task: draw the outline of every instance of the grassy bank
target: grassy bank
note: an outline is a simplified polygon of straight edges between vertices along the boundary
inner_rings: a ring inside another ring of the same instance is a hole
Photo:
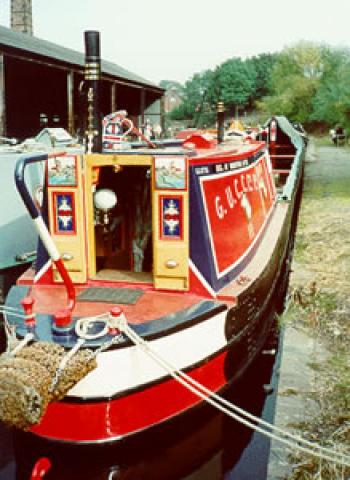
[[[307,395],[315,401],[317,406],[316,413],[305,422],[292,426],[311,440],[326,446],[349,452],[350,436],[350,321],[350,149],[346,147],[337,147],[317,141],[312,143],[316,153],[310,162],[306,162],[304,191],[299,220],[290,289],[291,295],[290,306],[282,321],[304,330],[308,335],[324,345],[327,355],[309,361],[308,366],[314,370],[316,381],[311,385]],[[350,469],[325,462],[321,462],[310,457],[297,455],[290,458],[293,468],[289,479],[350,479]]]

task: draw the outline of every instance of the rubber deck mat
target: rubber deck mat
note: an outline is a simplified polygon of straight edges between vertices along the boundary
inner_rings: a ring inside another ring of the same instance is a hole
[[[97,287],[90,287],[81,292],[77,297],[77,301],[99,302],[129,304],[135,304],[139,298],[144,292],[140,289],[123,288]]]

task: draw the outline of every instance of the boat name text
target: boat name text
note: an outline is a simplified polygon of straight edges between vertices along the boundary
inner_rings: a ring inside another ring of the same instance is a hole
[[[233,170],[244,167],[249,165],[249,159],[242,159],[244,160],[240,160],[233,162],[220,164],[216,164],[215,167],[215,172],[217,173],[221,173],[227,171]]]
[[[232,210],[235,208],[236,204],[240,203],[242,198],[246,193],[265,189],[265,184],[261,176],[255,172],[251,173],[241,174],[238,178],[234,178],[231,184],[226,186],[223,192],[215,196],[215,209],[217,217],[221,220]]]
[[[249,165],[249,159],[244,159],[242,160],[238,160],[233,162],[229,162],[217,164],[213,165],[214,173],[223,173],[223,172],[235,170]],[[200,167],[196,167],[195,170],[196,175],[198,176],[212,173],[211,169],[207,166],[202,166]]]

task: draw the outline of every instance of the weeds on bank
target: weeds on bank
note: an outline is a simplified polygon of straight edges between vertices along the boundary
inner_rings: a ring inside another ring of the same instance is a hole
[[[337,298],[335,294],[318,289],[317,284],[313,282],[307,286],[295,288],[291,293],[289,308],[283,320],[303,327],[309,330],[314,337],[322,338],[328,349],[329,355],[326,361],[318,363],[310,363],[309,367],[315,369],[317,381],[309,395],[317,404],[318,415],[309,421],[293,425],[304,436],[314,442],[330,448],[334,448],[350,455],[350,371],[349,367],[350,335],[349,319],[350,315],[350,304],[347,299]],[[318,479],[345,480],[350,479],[350,468],[317,459],[300,453],[291,455],[292,473],[288,478],[294,480],[314,480]]]
[[[306,253],[306,250],[309,245],[309,243],[306,238],[306,235],[305,235],[301,233],[297,235],[295,240],[294,255],[298,260],[302,259],[304,254]]]
[[[329,463],[315,462],[311,459],[307,460],[308,459],[301,460],[300,458],[300,462],[295,464],[293,474],[288,479],[295,480],[324,480],[328,479],[333,480],[348,480],[348,474],[343,466],[336,466]],[[296,462],[298,462],[298,458],[295,458]]]
[[[312,138],[314,142],[317,147],[324,146],[332,146],[333,144],[333,143],[329,135],[324,135],[320,136],[313,136]]]
[[[330,136],[331,135],[325,135],[317,136],[313,136],[312,139],[314,143],[317,147],[328,147],[326,146],[337,148],[348,147],[349,145],[349,139],[348,139],[342,144],[338,146],[340,147],[335,146]]]

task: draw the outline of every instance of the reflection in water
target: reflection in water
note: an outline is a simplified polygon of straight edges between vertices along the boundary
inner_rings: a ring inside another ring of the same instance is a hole
[[[17,474],[18,479],[28,480],[32,466],[39,457],[48,456],[54,464],[44,480],[149,480],[216,480],[220,479],[231,480],[265,479],[269,453],[269,440],[216,411],[210,406],[204,406],[185,419],[139,439],[131,444],[110,448],[93,446],[83,449],[68,449],[64,451],[51,450],[34,444],[32,439],[17,434],[14,439]],[[262,415],[268,421],[273,421],[275,394],[266,395],[264,386],[271,383],[276,385],[277,355],[266,354],[267,350],[278,349],[278,335],[273,331],[265,348],[265,353],[259,356],[242,380],[226,393],[226,398],[245,409],[258,416]],[[10,480],[15,479],[9,451],[9,431],[5,435],[0,432],[1,444],[5,442],[7,446],[7,456],[0,458],[0,480]]]

